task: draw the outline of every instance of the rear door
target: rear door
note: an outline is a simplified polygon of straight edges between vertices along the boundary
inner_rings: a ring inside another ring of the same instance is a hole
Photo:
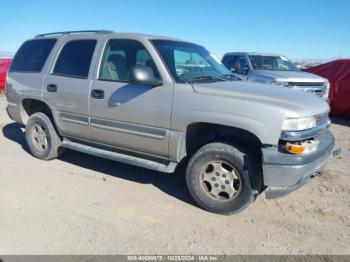
[[[62,135],[69,137],[85,139],[90,139],[88,101],[89,93],[89,89],[92,82],[92,69],[97,56],[95,51],[98,45],[98,35],[89,37],[85,36],[76,36],[73,38],[68,36],[61,41],[61,47],[58,51],[50,73],[49,73],[44,82],[43,94],[44,98],[52,107],[57,125]]]

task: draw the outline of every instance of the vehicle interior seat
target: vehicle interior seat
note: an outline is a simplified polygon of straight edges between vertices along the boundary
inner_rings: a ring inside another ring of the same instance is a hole
[[[125,57],[119,54],[111,54],[108,58],[108,63],[107,61],[103,76],[104,79],[113,80],[127,80],[127,71]]]

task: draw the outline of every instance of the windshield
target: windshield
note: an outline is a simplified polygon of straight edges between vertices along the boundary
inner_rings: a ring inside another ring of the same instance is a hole
[[[198,45],[184,42],[165,40],[152,40],[155,46],[165,63],[176,82],[184,83],[185,82],[191,82],[208,81],[206,82],[217,81],[233,80],[237,79],[225,66],[218,61],[204,48]]]
[[[286,71],[299,71],[296,67],[291,61],[286,58],[282,56],[272,56],[254,55],[250,55],[249,58],[252,65],[255,70],[265,70]]]

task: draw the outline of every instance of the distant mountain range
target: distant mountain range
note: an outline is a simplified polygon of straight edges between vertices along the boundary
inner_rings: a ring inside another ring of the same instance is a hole
[[[7,57],[13,57],[14,55],[14,53],[10,52],[0,51],[0,58]]]
[[[330,58],[326,59],[324,58],[312,59],[304,58],[300,58],[290,59],[294,62],[300,62],[317,63],[325,63],[339,59],[339,57],[333,57],[335,58]]]
[[[323,59],[322,58],[318,59],[306,59],[308,58],[303,59],[299,58],[301,59],[291,59],[294,64],[300,69],[307,68],[315,66],[326,63],[336,60],[340,59],[339,58],[335,58]]]

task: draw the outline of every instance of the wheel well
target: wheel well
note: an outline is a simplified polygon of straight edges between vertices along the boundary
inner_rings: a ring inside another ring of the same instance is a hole
[[[35,113],[41,112],[42,113],[43,113],[49,117],[52,117],[51,109],[49,108],[47,104],[42,101],[33,99],[24,99],[22,102],[23,108],[28,118]]]
[[[195,123],[188,126],[186,134],[186,151],[188,155],[192,154],[205,144],[212,142],[216,142],[220,141],[223,142],[232,143],[243,146],[248,149],[261,151],[260,149],[262,144],[258,137],[252,133],[246,130],[234,127],[222,125],[206,123]]]
[[[44,102],[40,100],[32,99],[25,99],[22,101],[22,105],[25,113],[25,119],[24,123],[26,123],[31,115],[32,115],[39,112],[45,114],[51,121],[57,133],[58,134],[59,134],[58,130],[56,126],[52,112],[49,106]]]
[[[206,144],[213,142],[222,142],[233,145],[241,147],[249,151],[252,156],[254,162],[258,169],[258,174],[259,174],[257,178],[252,178],[252,186],[260,192],[261,192],[263,183],[262,168],[262,153],[261,149],[263,145],[257,136],[250,132],[246,130],[234,127],[222,125],[206,123],[195,123],[188,126],[186,134],[186,148],[187,158],[193,154],[201,147]]]

